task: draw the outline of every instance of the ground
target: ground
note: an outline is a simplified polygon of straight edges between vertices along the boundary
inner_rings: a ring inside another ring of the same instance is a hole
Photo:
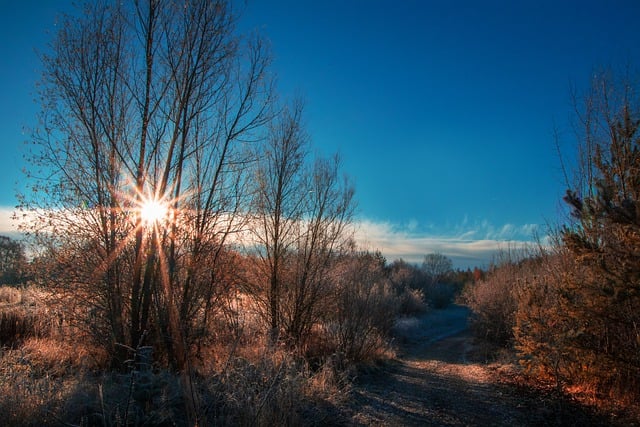
[[[610,415],[602,415],[570,398],[548,389],[528,387],[508,379],[515,367],[506,363],[488,362],[467,326],[468,310],[458,305],[442,310],[436,310],[414,319],[408,319],[398,324],[399,347],[400,354],[396,360],[380,368],[362,372],[355,383],[348,407],[343,412],[345,425],[358,426],[542,426],[552,425],[571,426],[628,425],[629,421],[619,420]]]

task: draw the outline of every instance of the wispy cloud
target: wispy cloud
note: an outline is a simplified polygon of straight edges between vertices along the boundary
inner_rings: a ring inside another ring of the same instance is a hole
[[[409,262],[420,262],[425,254],[438,252],[450,257],[454,262],[454,266],[462,268],[477,266],[487,266],[495,254],[501,250],[522,248],[532,243],[533,235],[540,227],[536,224],[526,224],[522,225],[508,224],[495,226],[486,220],[471,224],[466,217],[461,223],[453,227],[445,228],[436,234],[428,230],[421,233],[413,221],[406,226],[400,226],[386,222],[378,222],[367,220],[361,220],[357,225],[356,240],[361,247],[371,250],[380,250],[386,258],[390,261],[400,258]]]

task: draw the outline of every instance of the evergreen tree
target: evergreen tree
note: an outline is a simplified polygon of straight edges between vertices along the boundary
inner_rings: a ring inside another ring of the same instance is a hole
[[[594,187],[587,196],[581,196],[575,191],[569,191],[565,199],[572,208],[572,212],[578,222],[576,227],[565,228],[562,233],[564,243],[577,262],[576,271],[569,279],[562,299],[563,305],[571,316],[578,320],[578,329],[573,332],[572,347],[582,361],[586,369],[597,370],[597,375],[603,382],[615,387],[636,386],[640,373],[640,256],[640,174],[639,125],[638,110],[633,111],[629,99],[625,96],[623,104],[617,113],[605,116],[609,140],[596,145],[593,154],[593,164],[595,168]]]

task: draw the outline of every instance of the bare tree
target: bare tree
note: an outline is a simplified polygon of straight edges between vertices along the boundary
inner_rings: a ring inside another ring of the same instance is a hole
[[[298,223],[298,231],[289,287],[284,295],[283,324],[288,338],[296,345],[303,344],[313,325],[319,322],[325,302],[331,297],[331,278],[329,273],[335,257],[344,250],[353,248],[349,230],[354,208],[354,188],[347,178],[340,175],[340,161],[337,155],[328,159],[320,158],[315,161],[308,177],[303,220]]]
[[[312,165],[306,161],[308,141],[301,124],[302,114],[302,104],[298,101],[290,108],[285,108],[273,126],[264,151],[256,179],[255,206],[257,216],[253,228],[258,254],[260,270],[257,297],[268,319],[272,342],[283,332],[291,344],[298,345],[317,319],[318,311],[329,288],[328,273],[332,259],[349,240],[348,226],[351,221],[354,191],[348,180],[342,180],[339,174],[339,161],[337,157],[330,159],[317,159]]]
[[[280,324],[280,308],[281,290],[287,258],[291,254],[298,236],[299,223],[303,218],[304,200],[308,197],[303,175],[306,152],[307,139],[301,127],[302,104],[298,102],[290,108],[285,108],[276,122],[272,125],[257,173],[256,179],[257,187],[255,199],[255,205],[257,216],[254,232],[258,245],[258,254],[261,261],[262,275],[268,283],[267,299],[262,301],[267,309],[271,331],[271,339],[274,343],[279,334]]]
[[[30,173],[35,191],[22,197],[22,207],[36,218],[27,228],[44,244],[65,275],[59,275],[58,286],[74,294],[78,306],[89,306],[102,322],[98,336],[106,337],[115,350],[138,345],[154,336],[175,368],[182,371],[188,363],[190,344],[201,335],[195,332],[205,326],[223,286],[217,282],[216,265],[230,234],[238,229],[246,191],[246,172],[251,160],[249,145],[257,140],[270,115],[272,89],[267,70],[269,59],[260,38],[241,39],[235,32],[235,18],[227,1],[142,0],[131,3],[99,1],[88,4],[79,18],[65,17],[48,55],[42,56],[45,72],[41,89],[42,125],[33,138],[36,145]],[[147,205],[159,205],[165,213],[149,220],[142,215]]]
[[[423,262],[422,269],[426,276],[429,285],[434,285],[444,280],[450,276],[453,270],[452,261],[444,255],[439,253],[426,254]]]

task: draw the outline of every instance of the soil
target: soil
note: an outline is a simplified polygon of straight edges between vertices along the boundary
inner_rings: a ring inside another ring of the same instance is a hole
[[[420,317],[401,321],[396,326],[397,343],[400,353],[395,360],[380,367],[361,372],[354,385],[348,405],[342,412],[343,425],[356,426],[589,426],[629,425],[629,420],[616,419],[613,415],[601,414],[552,389],[533,388],[513,379],[517,368],[513,363],[487,361],[481,345],[475,340],[468,326],[469,313],[465,307],[453,306],[446,309],[432,311]]]

